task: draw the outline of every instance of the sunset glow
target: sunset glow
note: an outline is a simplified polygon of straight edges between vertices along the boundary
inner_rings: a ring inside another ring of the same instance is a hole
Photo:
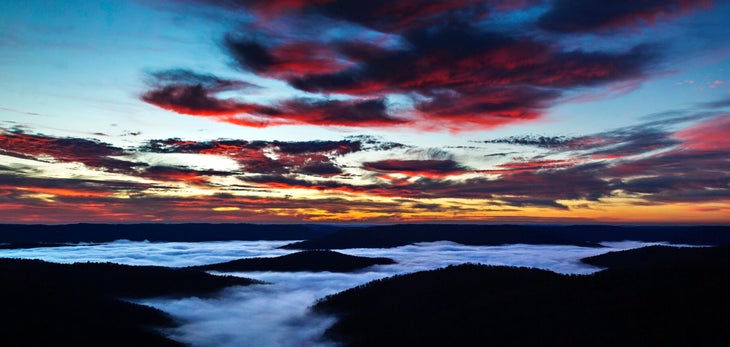
[[[728,1],[648,1],[637,3],[559,0],[499,1],[338,1],[107,0],[50,2],[29,1],[0,3],[0,223],[148,222],[371,223],[417,222],[730,224],[730,33]]]

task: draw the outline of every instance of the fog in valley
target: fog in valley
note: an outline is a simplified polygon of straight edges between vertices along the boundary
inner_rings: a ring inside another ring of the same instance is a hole
[[[641,247],[649,243],[627,241],[604,243],[604,248],[540,245],[469,246],[448,242],[421,243],[388,249],[347,249],[338,251],[345,254],[373,257],[390,257],[398,264],[373,266],[354,273],[308,272],[242,272],[229,274],[257,279],[269,283],[242,287],[230,287],[211,297],[155,298],[134,301],[156,307],[170,314],[181,323],[179,327],[164,332],[174,339],[197,346],[325,346],[332,344],[320,338],[324,330],[334,322],[334,317],[314,315],[307,310],[317,300],[331,294],[378,279],[400,274],[437,268],[454,264],[475,263],[542,268],[561,273],[588,274],[601,269],[579,262],[581,258],[617,250]],[[30,258],[62,263],[85,262],[111,262],[134,265],[153,265],[177,267],[217,263],[241,258],[278,256],[295,252],[277,248],[292,241],[236,241],[185,243],[179,242],[144,242],[117,241],[103,244],[76,245],[64,247],[0,250],[0,257]]]

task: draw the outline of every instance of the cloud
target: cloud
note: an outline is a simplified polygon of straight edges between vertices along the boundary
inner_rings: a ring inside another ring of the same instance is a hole
[[[458,16],[474,18],[482,17],[488,13],[492,6],[484,1],[465,0],[419,3],[407,1],[394,1],[378,0],[366,2],[340,1],[327,2],[317,7],[320,12],[328,16],[365,26],[379,31],[390,32],[398,32],[417,27],[436,25],[453,19]]]
[[[394,173],[412,175],[419,175],[427,177],[435,178],[466,173],[470,170],[453,160],[407,160],[390,159],[374,162],[366,162],[361,165],[366,170],[384,173]]]
[[[512,180],[511,171],[516,169],[517,176],[525,182],[535,182],[532,186],[561,185],[571,191],[570,187],[583,187],[567,195],[578,196],[584,187],[586,192],[593,192],[592,199],[619,194],[637,197],[652,203],[701,202],[724,201],[730,197],[730,162],[725,157],[730,145],[725,134],[730,130],[730,116],[725,115],[713,116],[688,116],[680,115],[657,122],[652,122],[581,137],[537,140],[532,137],[516,137],[486,141],[490,143],[503,143],[529,145],[549,150],[550,155],[566,155],[573,159],[557,166],[542,166],[541,160],[525,163],[517,162],[498,165],[506,169],[500,182],[505,184]],[[556,192],[537,191],[530,195],[536,197],[557,197]],[[694,124],[675,130],[668,130],[673,126],[695,119]],[[579,173],[587,174],[595,179],[576,180]],[[538,178],[545,181],[536,184]]]
[[[238,162],[242,167],[242,171],[248,173],[285,174],[298,173],[310,175],[329,176],[342,173],[340,167],[334,162],[334,158],[351,153],[372,149],[374,145],[399,146],[395,144],[379,143],[375,140],[354,138],[340,141],[308,141],[296,142],[274,141],[217,140],[204,142],[186,141],[178,139],[152,140],[142,146],[142,150],[149,152],[166,153],[189,153],[226,156]]]
[[[335,100],[297,99],[285,101],[281,106],[287,114],[287,120],[300,123],[320,125],[351,126],[373,126],[371,127],[397,125],[411,122],[405,119],[395,118],[388,113],[384,98],[366,99],[342,101]]]
[[[216,120],[244,126],[259,127],[292,124],[356,127],[392,127],[404,125],[430,131],[482,129],[538,119],[553,105],[570,98],[577,100],[584,93],[606,95],[604,89],[644,80],[655,73],[662,54],[660,47],[643,44],[603,50],[566,49],[554,35],[534,35],[536,15],[523,15],[514,23],[503,22],[518,11],[534,12],[545,6],[543,0],[491,1],[458,0],[449,2],[375,1],[358,2],[334,0],[318,1],[196,1],[244,13],[242,24],[225,35],[220,42],[230,62],[241,70],[284,83],[299,90],[262,104],[245,102],[245,91],[239,91],[240,97],[220,98],[220,85],[234,82],[207,75],[186,72],[179,78],[180,70],[173,70],[172,77],[143,94],[142,99],[157,106],[180,113],[212,117]],[[578,8],[608,8],[605,23],[618,23],[615,19],[651,17],[659,13],[673,13],[695,6],[677,2],[665,5],[650,1],[641,5],[602,5]],[[542,26],[572,14],[568,2],[557,1],[538,22]]]
[[[222,79],[211,75],[203,75],[184,70],[169,70],[150,74],[150,84],[153,88],[141,96],[142,101],[182,114],[213,117],[220,121],[249,126],[258,127],[286,124],[306,124],[348,126],[382,126],[404,124],[407,120],[389,116],[384,98],[354,100],[340,100],[309,98],[296,98],[280,101],[272,105],[244,102],[234,99],[223,99],[217,96],[222,91],[251,89],[252,85],[246,82]]]
[[[145,169],[141,174],[142,177],[148,178],[159,181],[168,182],[183,182],[200,185],[208,185],[211,176],[230,176],[236,174],[235,172],[231,172],[211,170],[195,170],[187,168],[162,166],[152,166]]]
[[[297,41],[273,47],[267,47],[262,43],[246,37],[238,38],[229,34],[224,40],[224,45],[228,52],[241,67],[272,77],[280,78],[307,73],[329,73],[341,70],[353,64],[346,61],[331,58],[338,53],[331,46],[314,41]]]
[[[559,99],[567,90],[636,78],[642,75],[646,66],[656,58],[655,48],[639,45],[625,52],[614,53],[570,51],[566,52],[557,51],[548,43],[486,31],[463,24],[453,24],[438,28],[416,29],[402,34],[407,48],[396,50],[385,50],[376,46],[361,46],[356,49],[344,50],[359,64],[344,70],[331,73],[310,73],[289,79],[289,83],[296,88],[313,93],[342,93],[358,97],[382,96],[392,93],[412,96],[415,110],[426,121],[436,124],[445,124],[447,128],[454,130],[473,125],[488,127],[538,118],[544,110]]]
[[[136,192],[153,187],[149,184],[133,182],[108,180],[101,180],[66,178],[65,179],[53,178],[46,178],[26,177],[11,171],[0,170],[0,200],[9,203],[19,202],[32,203],[35,198],[28,197],[36,194],[47,195],[47,199],[68,198],[100,198],[109,197],[121,191],[130,192],[128,193]]]
[[[501,144],[506,144],[532,146],[542,148],[559,148],[568,145],[571,139],[565,136],[550,136],[528,135],[522,136],[511,136],[506,138],[502,138],[484,141],[484,143]]]
[[[216,96],[219,92],[234,90],[243,90],[253,88],[252,84],[246,82],[222,79],[208,74],[201,74],[181,69],[174,69],[149,73],[147,82],[153,88],[141,95],[141,100],[159,107],[182,114],[208,116],[229,116],[243,113],[266,116],[278,113],[275,109],[257,104],[241,102],[234,99],[222,99]]]
[[[730,137],[727,135],[730,131],[730,114],[725,114],[718,117],[689,127],[675,133],[674,137],[682,141],[683,146],[688,149],[703,151],[719,151],[730,150]]]
[[[148,84],[153,85],[166,85],[175,84],[192,86],[199,85],[209,90],[216,91],[259,88],[257,86],[247,82],[222,79],[210,74],[203,74],[184,69],[171,69],[167,70],[155,71],[148,74]]]
[[[547,11],[538,20],[538,25],[544,29],[557,32],[581,32],[602,31],[627,27],[635,27],[641,25],[651,25],[660,20],[680,16],[698,8],[706,8],[711,5],[711,1],[705,0],[652,0],[642,1],[620,0],[608,2],[589,0],[555,0]]]
[[[554,153],[568,152],[573,151],[584,157],[591,157],[595,159],[615,159],[644,154],[654,151],[667,150],[677,145],[681,142],[672,137],[670,132],[662,127],[678,123],[678,119],[667,119],[663,122],[643,124],[605,131],[600,133],[581,136],[569,137],[561,136],[553,137],[529,135],[523,136],[514,136],[484,141],[484,143],[499,144],[507,144],[536,147],[550,150]],[[681,120],[687,120],[682,116]]]
[[[38,134],[28,134],[21,131],[15,131],[11,132],[0,129],[0,154],[20,158],[44,162],[77,162],[92,168],[113,172],[130,172],[136,167],[144,166],[144,164],[131,162],[113,158],[127,154],[123,149],[92,139],[87,139],[67,137],[63,138],[52,137]]]
[[[730,115],[714,110],[708,113],[688,114],[681,113],[640,124],[581,136],[565,137],[515,136],[484,141],[484,148],[419,148],[363,136],[325,141],[253,141],[238,139],[195,141],[180,139],[149,140],[136,147],[120,148],[92,139],[63,138],[6,131],[0,134],[0,149],[7,162],[0,167],[0,200],[3,204],[0,219],[17,222],[20,214],[27,221],[62,221],[71,214],[84,221],[148,220],[190,221],[194,220],[217,221],[398,221],[408,219],[438,219],[456,212],[484,217],[495,211],[520,211],[535,207],[565,211],[600,205],[605,201],[625,200],[629,204],[663,205],[724,203],[730,199],[730,162],[726,159],[730,144],[725,136],[730,130]],[[181,165],[173,160],[175,156],[193,156],[202,163],[221,159],[230,164],[225,167]],[[494,145],[516,145],[534,147],[518,156],[506,152],[486,159]]]

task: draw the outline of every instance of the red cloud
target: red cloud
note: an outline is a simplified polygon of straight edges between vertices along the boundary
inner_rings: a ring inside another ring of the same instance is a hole
[[[73,138],[59,138],[15,132],[7,132],[0,130],[0,154],[29,159],[44,161],[79,162],[89,167],[103,169],[109,171],[128,172],[141,164],[110,158],[112,156],[117,156],[127,154],[124,150],[96,140]]]
[[[337,52],[332,47],[315,42],[293,42],[281,45],[274,48],[269,52],[271,60],[262,72],[268,76],[283,78],[310,73],[332,73],[353,65],[353,63],[337,58]]]
[[[674,136],[683,141],[682,145],[686,148],[694,150],[711,151],[725,150],[730,151],[730,115],[725,115],[691,126],[676,133]]]
[[[342,170],[334,162],[332,158],[363,149],[363,142],[356,140],[328,141],[310,141],[302,142],[222,140],[203,142],[186,141],[175,139],[152,141],[142,148],[146,151],[169,153],[194,153],[226,156],[238,162],[242,167],[242,171],[247,173],[286,174],[296,173],[301,174],[327,177],[341,174]],[[201,174],[208,175],[205,171]]]
[[[278,113],[275,109],[255,104],[244,103],[233,100],[226,100],[217,98],[212,94],[217,91],[206,90],[202,85],[184,85],[177,84],[166,86],[144,93],[141,98],[144,101],[164,109],[183,114],[206,116],[227,116],[239,114],[270,115]],[[251,125],[256,125],[253,121]]]
[[[245,8],[258,20],[245,30],[228,34],[223,40],[229,56],[241,68],[265,77],[285,82],[297,89],[318,95],[306,99],[287,97],[264,104],[244,102],[244,98],[221,98],[219,92],[234,82],[207,75],[175,72],[172,79],[163,74],[154,75],[153,89],[142,95],[142,100],[177,113],[213,117],[219,121],[250,127],[262,127],[289,124],[378,127],[405,125],[431,130],[447,129],[454,131],[492,127],[537,119],[568,92],[589,87],[641,80],[657,60],[657,48],[639,45],[618,51],[567,50],[550,35],[528,35],[518,30],[494,30],[483,24],[497,14],[545,4],[539,0],[527,0],[515,2],[463,0],[427,2],[373,0],[369,1],[317,0],[246,1],[198,0],[233,8]],[[665,4],[652,0],[640,4],[576,5],[579,12],[584,10],[597,19],[612,21],[617,18],[637,18],[650,13],[675,12],[695,5],[692,1],[678,0]],[[571,0],[552,3],[542,21],[555,17],[572,18]],[[319,36],[297,31],[304,25],[321,29],[324,35]],[[332,98],[330,94],[346,94],[348,98]],[[337,32],[326,26],[338,26]]]

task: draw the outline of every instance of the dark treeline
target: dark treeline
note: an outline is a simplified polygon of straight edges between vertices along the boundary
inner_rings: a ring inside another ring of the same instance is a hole
[[[611,268],[637,268],[670,267],[675,268],[700,266],[710,263],[714,266],[724,266],[730,268],[730,245],[726,245],[714,247],[673,247],[667,246],[656,245],[620,251],[616,251],[581,259],[584,263],[600,267]]]
[[[170,317],[156,309],[123,301],[117,298],[163,296],[208,295],[227,286],[259,283],[253,280],[243,278],[214,276],[201,271],[150,266],[132,266],[104,263],[55,264],[38,260],[10,259],[0,259],[0,305],[2,312],[0,323],[0,346],[177,346],[181,344],[166,338],[152,328],[171,327],[175,325]]]
[[[115,240],[185,242],[219,241],[242,240],[304,240],[323,236],[335,231],[334,227],[323,225],[307,225],[223,224],[88,224],[42,225],[0,224],[0,243],[6,243],[5,248],[36,247],[35,244],[50,243],[75,243],[84,242],[95,243],[115,241]]]
[[[650,242],[658,242],[663,241],[678,244],[715,245],[730,243],[730,227],[711,226],[679,227],[670,227],[587,225],[561,226],[539,225],[466,225],[432,224],[403,224],[360,228],[345,228],[331,234],[283,246],[289,249],[335,249],[358,248],[383,248],[396,247],[418,242],[443,241],[451,241],[467,245],[535,244],[570,245],[598,247],[598,242],[631,240]]]
[[[332,251],[322,250],[310,250],[277,257],[263,258],[252,258],[240,259],[222,263],[191,267],[192,269],[211,270],[226,272],[235,271],[311,271],[316,272],[320,271],[341,272],[346,272],[353,271],[374,265],[384,265],[396,263],[392,259],[382,257],[374,258],[348,255]]]
[[[654,261],[650,266],[643,265],[610,269],[591,275],[563,275],[544,270],[469,264],[399,276],[377,281],[330,296],[315,305],[314,310],[338,315],[338,320],[325,335],[349,346],[415,346],[420,345],[495,346],[568,346],[725,345],[730,339],[730,295],[729,261],[715,262],[719,258],[730,258],[730,248],[696,248],[690,252],[708,252],[708,257],[689,255],[693,259],[686,263]],[[628,257],[636,257],[631,253],[622,253]]]

